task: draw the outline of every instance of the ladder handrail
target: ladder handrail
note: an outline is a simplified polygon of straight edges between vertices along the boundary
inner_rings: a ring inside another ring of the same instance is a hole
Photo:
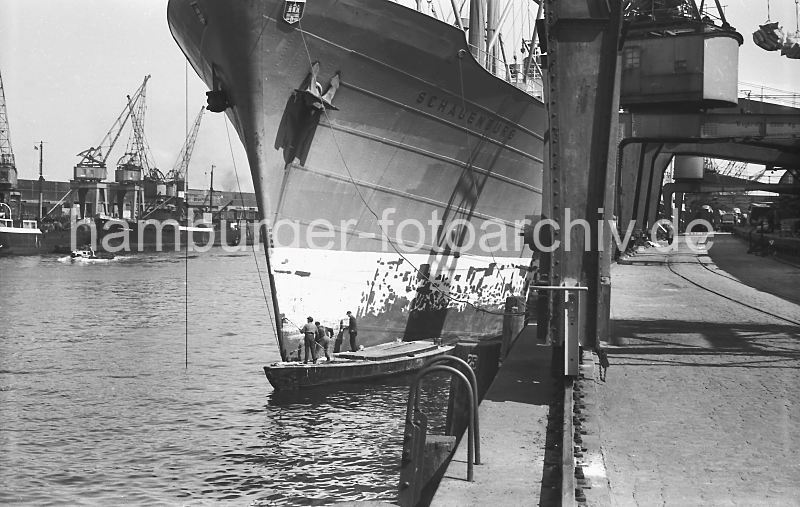
[[[458,357],[447,354],[433,359],[428,363],[428,366],[447,361],[454,361],[458,364],[462,365],[469,372],[473,393],[473,403],[476,411],[479,405],[478,395],[477,380],[476,375],[470,364]],[[474,423],[474,432],[476,445],[475,448],[475,464],[480,464],[480,444],[479,419],[476,412]]]
[[[410,388],[409,399],[407,405],[407,411],[406,424],[413,424],[413,409],[418,409],[419,397],[419,382],[424,376],[437,371],[446,371],[457,376],[462,379],[467,386],[469,395],[470,415],[468,427],[468,460],[467,479],[470,483],[474,481],[474,472],[473,467],[474,461],[474,421],[477,416],[473,393],[472,385],[464,373],[453,367],[444,365],[434,364],[425,367],[416,377]]]

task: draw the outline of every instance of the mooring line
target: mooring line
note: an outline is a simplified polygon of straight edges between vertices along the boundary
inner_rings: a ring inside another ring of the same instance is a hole
[[[185,271],[185,359],[185,369],[188,369],[188,345],[189,323],[188,306],[189,302],[188,287],[188,263],[189,257],[188,252],[189,248],[188,235],[192,234],[187,230],[187,242],[184,259]],[[188,59],[185,62],[185,138],[188,139]],[[187,197],[188,186],[186,183],[188,180],[188,162],[184,168],[184,197]],[[188,206],[187,209],[187,226],[188,224]],[[178,235],[178,241],[180,241],[180,235]]]
[[[278,333],[277,326],[281,325],[279,321],[280,317],[278,314],[273,319],[273,310],[268,299],[256,252],[256,245],[260,240],[260,230],[256,231],[254,226],[253,233],[253,237],[252,252],[260,285],[265,303],[267,307],[267,313],[274,333],[277,337]],[[227,139],[238,190],[240,201],[244,205],[242,190],[240,180],[233,150],[233,146],[228,125],[228,119],[225,115],[223,118],[225,126]],[[265,248],[269,249],[269,235],[265,238]],[[245,220],[245,233],[244,237],[246,245],[247,239],[247,224]],[[241,245],[241,230],[240,232],[239,242]],[[269,255],[269,250],[266,254]]]
[[[450,301],[457,303],[463,304],[472,308],[476,311],[494,315],[519,315],[524,316],[526,312],[510,312],[490,310],[479,306],[466,299],[460,298],[453,295],[448,291],[445,291],[439,288],[435,279],[431,279],[429,275],[420,270],[418,266],[402,253],[398,247],[380,223],[381,219],[377,213],[371,207],[362,193],[353,176],[341,146],[334,132],[331,128],[331,137],[336,147],[344,168],[350,181],[366,210],[378,220],[379,228],[382,235],[387,241],[396,254],[411,266],[417,274],[417,275],[430,283],[431,289]],[[301,37],[309,65],[312,66],[314,61],[311,55],[305,36],[305,31],[298,20],[298,31]],[[328,115],[327,108],[323,107],[322,111],[328,124],[332,125],[333,123]]]

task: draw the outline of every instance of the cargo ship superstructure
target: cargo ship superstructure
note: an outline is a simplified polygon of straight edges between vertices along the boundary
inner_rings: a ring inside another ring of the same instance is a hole
[[[271,227],[269,259],[285,338],[311,315],[334,329],[349,309],[358,316],[359,344],[438,337],[444,339],[496,336],[501,330],[505,297],[522,293],[529,269],[531,252],[523,253],[521,234],[524,217],[540,213],[545,108],[541,100],[486,70],[486,50],[494,38],[476,32],[477,49],[468,44],[463,30],[388,0],[238,1],[170,0],[167,18],[174,37],[193,67],[209,88],[209,110],[226,112],[246,149],[260,211]],[[471,25],[484,26],[487,6],[473,1]],[[294,344],[286,339],[281,351],[283,359]]]

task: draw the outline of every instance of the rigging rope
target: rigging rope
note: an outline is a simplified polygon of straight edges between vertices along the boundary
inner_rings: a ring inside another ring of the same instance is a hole
[[[418,275],[431,284],[431,289],[451,301],[464,304],[471,307],[476,311],[497,315],[524,315],[524,312],[499,312],[479,307],[467,300],[454,297],[447,292],[440,290],[436,284],[428,275],[424,273],[399,250],[395,243],[389,236],[382,226],[380,218],[374,210],[370,207],[359,188],[353,177],[337,138],[332,127],[330,129],[331,135],[349,179],[365,208],[378,220],[378,226],[381,232],[396,253],[416,271]],[[305,32],[298,20],[298,31],[303,42],[309,65],[313,65],[313,61],[308,46],[305,36]],[[327,108],[323,108],[323,112],[329,125],[333,125],[327,112]]]
[[[458,73],[460,88],[460,97],[462,110],[466,111],[465,87],[464,85],[462,59],[457,57],[458,65]],[[463,122],[465,141],[466,150],[470,157],[472,157],[472,148],[470,144],[470,137],[467,125],[467,116],[464,114]],[[497,264],[493,251],[490,251],[493,263]],[[468,163],[464,168],[471,168],[471,163]],[[503,283],[505,283],[505,279],[503,277]]]
[[[188,262],[189,258],[188,251],[188,242],[187,242],[184,259],[185,269],[185,354],[185,369],[188,369],[188,323],[189,319],[188,312]],[[188,59],[185,62],[185,134],[188,139]],[[184,197],[186,197],[188,189],[187,182],[188,167],[187,166],[184,176]],[[188,207],[186,207],[187,211],[187,225],[188,223]],[[180,209],[179,214],[183,212]],[[187,230],[187,236],[189,234]]]
[[[267,309],[267,313],[269,317],[271,326],[276,338],[278,331],[276,325],[276,321],[280,316],[273,318],[271,306],[268,301],[263,279],[258,262],[258,258],[256,252],[256,244],[259,243],[260,235],[260,231],[255,231],[254,227],[254,235],[252,247],[253,258],[255,262],[257,272],[260,285]],[[225,125],[226,133],[233,167],[239,193],[240,202],[244,204],[243,194],[233,151],[233,146],[230,135],[227,116],[225,114],[223,118]],[[265,248],[269,248],[269,237],[265,238],[266,243]],[[245,242],[246,240],[246,225],[245,223]],[[241,241],[241,232],[240,234],[240,243]],[[267,250],[267,255],[270,255]]]

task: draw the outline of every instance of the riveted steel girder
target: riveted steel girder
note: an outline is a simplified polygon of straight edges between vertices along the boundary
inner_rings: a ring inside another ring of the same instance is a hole
[[[564,347],[565,336],[575,337],[574,322],[580,322],[578,333],[582,344],[592,346],[597,339],[598,323],[608,319],[598,314],[598,309],[605,306],[598,303],[602,293],[601,282],[608,283],[607,270],[601,267],[610,263],[610,252],[604,252],[602,232],[606,230],[604,219],[610,218],[611,206],[606,206],[607,188],[614,183],[613,164],[609,164],[610,144],[617,145],[618,97],[618,47],[622,13],[619,0],[546,0],[545,5],[546,31],[548,54],[547,100],[549,116],[549,127],[546,143],[549,170],[546,175],[543,215],[555,223],[553,235],[555,249],[549,257],[549,281],[553,286],[588,287],[587,293],[575,293],[575,297],[587,297],[585,304],[578,301],[571,308],[580,308],[583,314],[573,319],[562,318],[567,312],[567,298],[560,292],[552,294],[551,338],[556,345]],[[578,366],[568,357],[565,362],[565,374],[573,375]],[[588,227],[573,225],[577,221],[585,222]],[[613,171],[609,180],[609,165]]]

